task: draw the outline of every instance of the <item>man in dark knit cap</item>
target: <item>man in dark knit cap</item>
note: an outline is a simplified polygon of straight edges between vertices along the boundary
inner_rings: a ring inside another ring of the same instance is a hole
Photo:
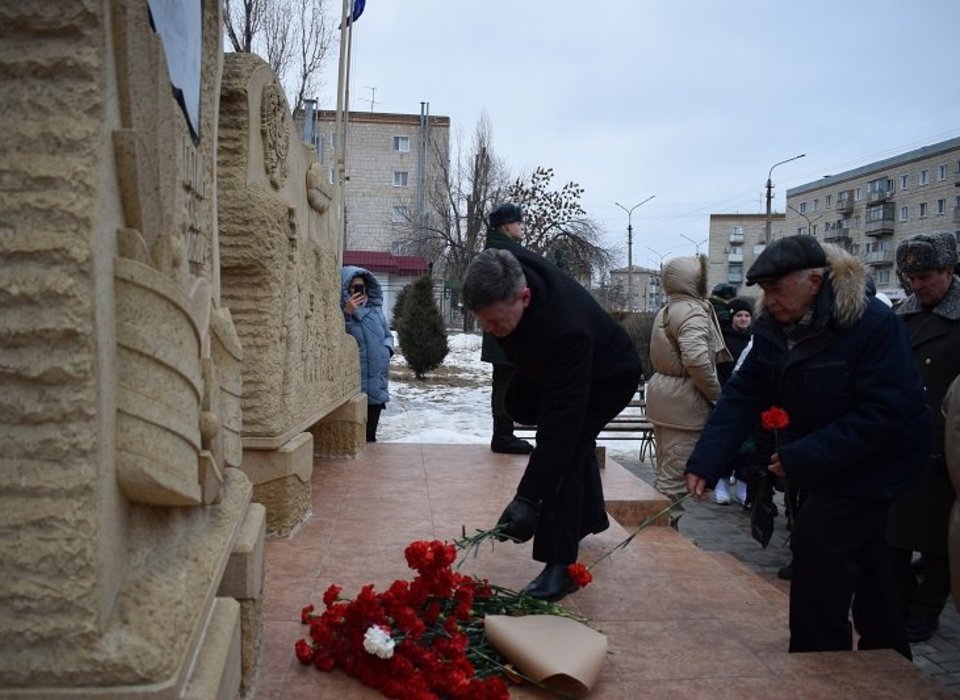
[[[491,440],[491,450],[496,453],[519,454],[530,454],[533,450],[531,443],[514,435],[514,422],[504,406],[504,398],[514,372],[514,367],[507,359],[493,334],[484,331],[482,336],[481,361],[492,363],[491,407],[493,420],[493,432]],[[503,202],[489,212],[485,248],[500,248],[510,250],[520,249],[524,231],[523,213],[519,205],[509,202]]]
[[[948,387],[960,371],[960,281],[954,272],[957,261],[957,241],[952,233],[918,234],[902,241],[896,251],[898,273],[911,294],[896,310],[909,332],[914,361],[924,380],[927,401],[933,421],[932,443],[928,461],[917,484],[891,506],[888,537],[897,554],[898,570],[907,609],[907,633],[909,641],[916,643],[928,640],[937,628],[939,616],[950,592],[950,580],[947,547],[948,518],[956,495],[947,471],[944,450],[944,419],[940,407]],[[911,567],[912,552],[921,552],[918,571]]]
[[[892,648],[911,659],[886,530],[887,512],[891,501],[908,489],[924,464],[931,425],[920,376],[910,359],[910,344],[905,328],[883,303],[866,293],[866,273],[861,263],[838,247],[821,245],[812,236],[792,236],[774,241],[759,255],[747,274],[747,286],[758,284],[763,290],[762,308],[753,325],[753,345],[741,367],[729,379],[686,466],[688,491],[700,496],[714,484],[763,413],[774,406],[786,412],[789,423],[774,433],[775,449],[767,469],[805,489],[806,497],[792,531],[794,561],[790,593],[790,652],[846,650],[852,649],[851,606],[860,649]]]

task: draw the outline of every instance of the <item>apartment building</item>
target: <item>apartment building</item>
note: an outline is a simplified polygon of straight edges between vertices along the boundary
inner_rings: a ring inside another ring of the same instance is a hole
[[[766,222],[766,214],[712,214],[710,218],[708,244],[708,291],[721,282],[734,285],[740,294],[744,294],[745,290],[744,284],[746,272],[764,247]],[[781,213],[771,213],[771,241],[786,235],[785,216]]]
[[[873,276],[878,289],[895,300],[906,297],[895,270],[895,249],[900,240],[920,233],[949,232],[960,238],[960,137],[928,146],[790,189],[787,193],[786,229],[791,233],[815,235],[821,241],[839,245],[863,261]]]
[[[404,114],[369,112],[349,112],[348,119],[344,196],[346,204],[344,250],[402,254],[398,240],[409,233],[412,221],[424,221],[430,216],[428,194],[433,186],[448,170],[450,121],[447,116],[431,116],[426,105],[421,114]],[[332,183],[336,174],[337,145],[335,111],[321,110],[316,113],[314,134],[320,162],[327,168],[328,180]]]
[[[616,298],[619,302],[618,306],[625,310],[657,312],[665,300],[662,289],[660,272],[657,270],[635,266],[631,269],[626,267],[610,271],[610,284],[616,293]],[[631,306],[628,292],[632,287],[633,303]]]

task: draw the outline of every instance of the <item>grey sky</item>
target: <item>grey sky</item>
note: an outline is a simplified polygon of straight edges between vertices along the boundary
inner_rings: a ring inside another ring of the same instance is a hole
[[[584,207],[608,231],[607,240],[625,256],[627,216],[613,201],[629,206],[653,195],[657,196],[633,213],[635,265],[654,265],[658,261],[648,249],[692,255],[695,246],[679,234],[701,241],[707,237],[709,213],[762,213],[764,184],[771,164],[803,152],[806,158],[776,168],[774,209],[782,212],[785,189],[960,134],[960,88],[955,58],[960,14],[960,0],[808,0],[800,4],[771,0],[472,0],[370,0],[356,27],[350,108],[367,111],[375,93],[375,111],[418,113],[421,101],[429,101],[431,114],[450,116],[454,133],[468,142],[482,111],[492,123],[494,149],[516,175],[542,165],[556,169],[556,186],[573,179],[585,188]],[[337,66],[331,65],[324,102],[329,105]]]

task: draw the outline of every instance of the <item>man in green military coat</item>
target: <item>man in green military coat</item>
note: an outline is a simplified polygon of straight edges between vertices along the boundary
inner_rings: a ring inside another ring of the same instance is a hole
[[[534,447],[528,442],[517,437],[514,433],[514,423],[504,406],[504,398],[509,384],[514,372],[514,367],[506,358],[502,349],[492,334],[484,331],[482,339],[481,360],[492,364],[492,379],[491,406],[493,418],[493,435],[491,441],[491,450],[497,453],[520,454],[530,454]],[[485,248],[498,248],[510,250],[521,247],[519,243],[523,239],[524,229],[522,210],[517,204],[506,202],[495,207],[488,216],[488,225]]]
[[[957,241],[952,232],[918,234],[902,241],[895,250],[898,272],[911,293],[896,310],[908,329],[915,362],[924,380],[926,398],[933,423],[932,444],[927,465],[912,488],[893,503],[889,511],[888,540],[895,550],[906,611],[907,638],[912,644],[928,640],[937,628],[940,614],[951,590],[947,546],[949,515],[956,496],[946,468],[944,449],[945,420],[940,408],[948,387],[960,371],[960,280],[955,272],[957,261]],[[917,566],[910,566],[913,552],[922,554]]]

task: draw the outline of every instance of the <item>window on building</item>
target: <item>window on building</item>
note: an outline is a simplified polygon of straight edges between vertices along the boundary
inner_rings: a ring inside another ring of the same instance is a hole
[[[880,269],[875,272],[875,281],[878,285],[882,285],[889,284],[890,280],[890,269]]]
[[[327,181],[328,179],[328,184],[333,185],[335,180],[335,168],[332,166],[328,166],[328,174]]]
[[[807,206],[807,202],[801,202],[799,205],[799,212],[802,214],[806,213]]]
[[[948,164],[942,164],[938,166],[938,181],[945,181],[947,178]]]
[[[909,181],[909,175],[900,175],[900,184],[899,189],[902,191],[908,189]]]
[[[926,169],[921,169],[919,176],[919,185],[927,185],[929,182],[929,171]]]
[[[799,227],[798,227],[796,231],[796,235],[805,235],[805,231],[806,231],[805,227],[801,226]]]
[[[854,191],[854,201],[860,201],[862,197],[862,187],[856,187]]]
[[[404,153],[410,152],[410,136],[393,136],[393,150]]]
[[[409,173],[406,171],[393,171],[393,187],[407,187],[408,185]]]
[[[925,218],[927,214],[927,204],[928,203],[924,202],[919,204],[919,218]]]
[[[908,206],[900,206],[900,221],[908,221]]]
[[[337,149],[337,136],[336,132],[330,132],[329,136],[330,146],[334,151]]]
[[[727,282],[733,284],[739,284],[743,279],[743,263],[729,263],[727,277]]]
[[[825,195],[825,208],[827,208],[831,207],[832,203],[832,195],[828,194],[829,195]]]
[[[395,206],[392,210],[391,215],[391,223],[397,224],[404,223],[405,219],[405,212],[403,207],[399,206]]]
[[[818,231],[817,224],[813,224],[812,229],[812,234],[815,238],[817,235]]]
[[[946,199],[937,199],[937,215],[944,215],[946,212]]]
[[[870,181],[867,186],[869,194],[882,193],[889,192],[892,188],[892,179],[886,178],[881,178]]]
[[[813,212],[815,212],[819,211],[819,198],[814,198],[813,201]]]

